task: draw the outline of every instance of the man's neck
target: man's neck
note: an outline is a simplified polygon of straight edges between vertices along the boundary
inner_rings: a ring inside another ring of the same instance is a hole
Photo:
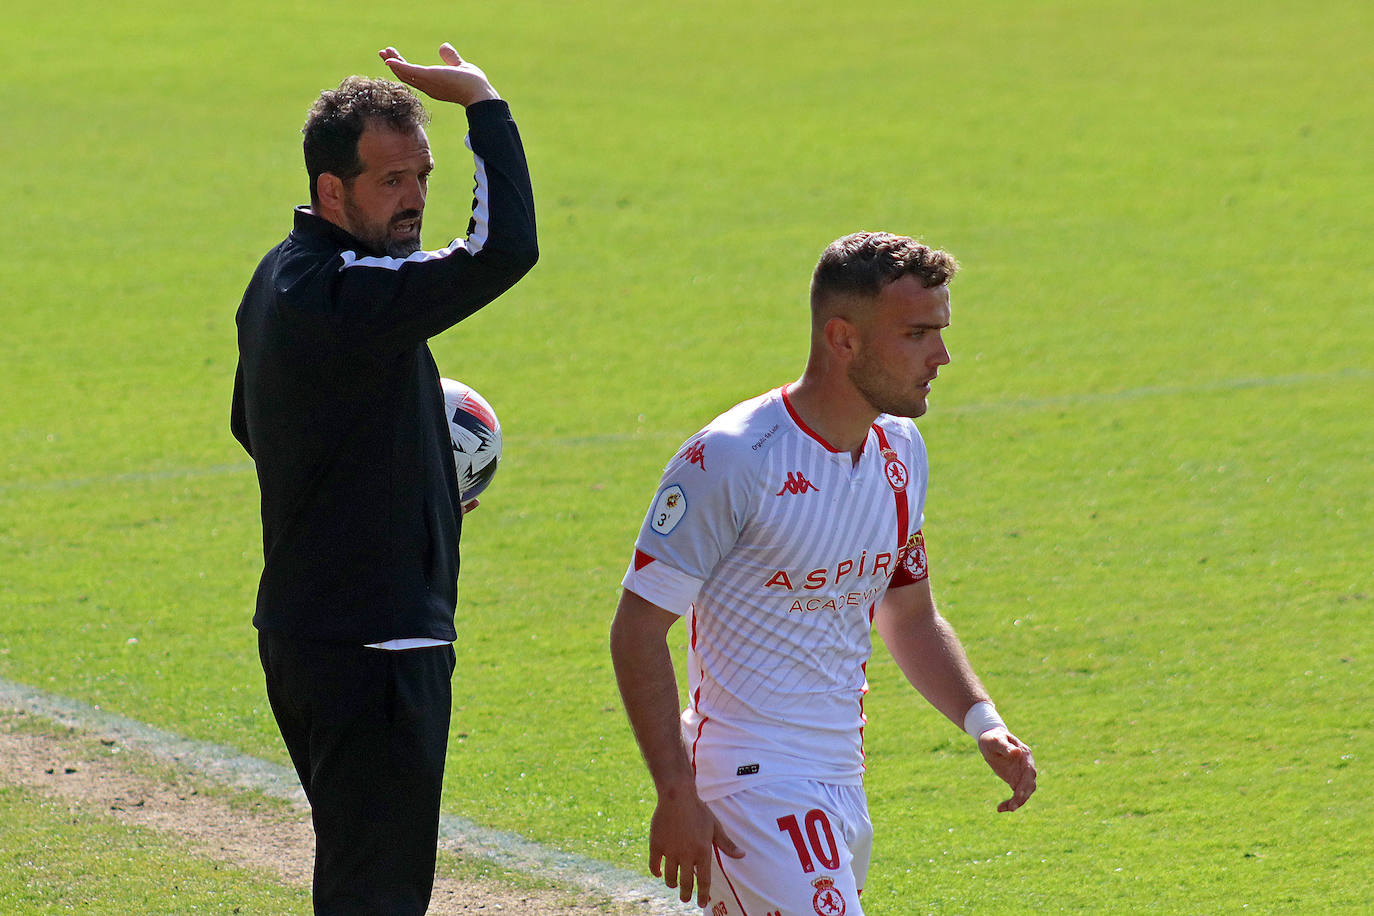
[[[857,463],[870,428],[878,414],[850,385],[835,382],[808,371],[797,381],[786,387],[786,393],[792,407],[807,425],[835,450],[849,452],[853,460]]]

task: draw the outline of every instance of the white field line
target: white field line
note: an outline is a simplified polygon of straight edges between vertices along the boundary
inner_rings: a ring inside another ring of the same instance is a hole
[[[308,807],[295,772],[289,767],[245,755],[231,748],[191,739],[73,700],[0,678],[0,706],[39,716],[146,753],[160,761],[223,786],[258,792],[286,801],[303,809]],[[545,846],[510,832],[486,827],[461,817],[443,814],[440,823],[440,848],[471,858],[476,856],[539,879],[606,897],[619,903],[638,903],[646,914],[677,916],[702,912],[679,902],[667,888],[652,879],[594,859]]]
[[[1173,386],[1152,386],[1108,392],[1090,392],[1040,398],[1031,398],[935,407],[939,412],[954,415],[1061,408],[1125,402],[1150,398],[1176,398],[1258,388],[1287,387],[1374,379],[1374,370],[1356,366],[1324,372],[1276,376],[1226,379],[1208,383]],[[156,482],[252,472],[253,461],[245,461],[191,468],[179,468],[91,477],[36,481],[0,482],[0,493],[53,491],[92,486],[106,486],[144,482]],[[680,442],[691,430],[680,433],[665,431],[594,434],[579,436],[520,437],[511,441],[537,447],[577,447],[624,443],[639,440]]]

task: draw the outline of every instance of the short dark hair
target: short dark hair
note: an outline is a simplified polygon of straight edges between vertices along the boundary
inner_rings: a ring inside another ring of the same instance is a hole
[[[858,232],[837,239],[824,250],[814,271],[811,284],[811,302],[813,314],[818,314],[834,296],[876,298],[885,285],[911,274],[927,289],[947,285],[958,271],[959,264],[948,252],[930,248],[912,238],[884,232]]]
[[[312,205],[318,204],[317,178],[324,173],[334,174],[346,182],[363,172],[364,166],[357,153],[358,139],[370,122],[379,121],[396,130],[408,132],[428,124],[429,117],[418,97],[402,84],[386,80],[351,75],[341,82],[337,89],[323,91],[312,107],[302,130],[305,163],[310,183],[310,197]]]

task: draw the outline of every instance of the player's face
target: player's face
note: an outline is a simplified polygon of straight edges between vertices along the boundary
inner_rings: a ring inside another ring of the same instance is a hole
[[[908,275],[883,287],[867,319],[859,322],[860,346],[848,369],[849,380],[874,410],[895,416],[918,417],[927,411],[927,395],[940,367],[951,362],[941,332],[950,325],[950,301],[947,287],[924,288],[915,277]]]
[[[364,171],[343,185],[344,214],[349,232],[375,249],[394,257],[404,257],[419,250],[422,215],[426,199],[428,178],[434,166],[426,134],[419,126],[412,131],[399,131],[384,125],[368,125],[358,140],[358,154],[364,165]]]

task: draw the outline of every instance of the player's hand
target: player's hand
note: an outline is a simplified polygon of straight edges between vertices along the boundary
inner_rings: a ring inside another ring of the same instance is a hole
[[[482,70],[469,62],[464,61],[450,43],[445,42],[438,51],[443,65],[426,66],[408,63],[393,46],[380,50],[379,55],[399,80],[423,92],[435,100],[456,103],[465,107],[478,101],[500,98]]]
[[[689,790],[690,797],[680,799],[666,798],[661,794],[650,825],[650,870],[656,877],[662,877],[667,887],[679,889],[679,897],[684,902],[691,901],[695,884],[698,907],[704,907],[708,904],[713,847],[732,858],[743,858],[744,852],[736,846],[707,807],[696,796],[694,790]]]
[[[1012,797],[1000,803],[996,809],[1000,812],[1015,811],[1027,801],[1036,788],[1037,771],[1031,749],[1004,728],[994,728],[986,731],[978,738],[979,749],[992,770],[1013,789]]]

